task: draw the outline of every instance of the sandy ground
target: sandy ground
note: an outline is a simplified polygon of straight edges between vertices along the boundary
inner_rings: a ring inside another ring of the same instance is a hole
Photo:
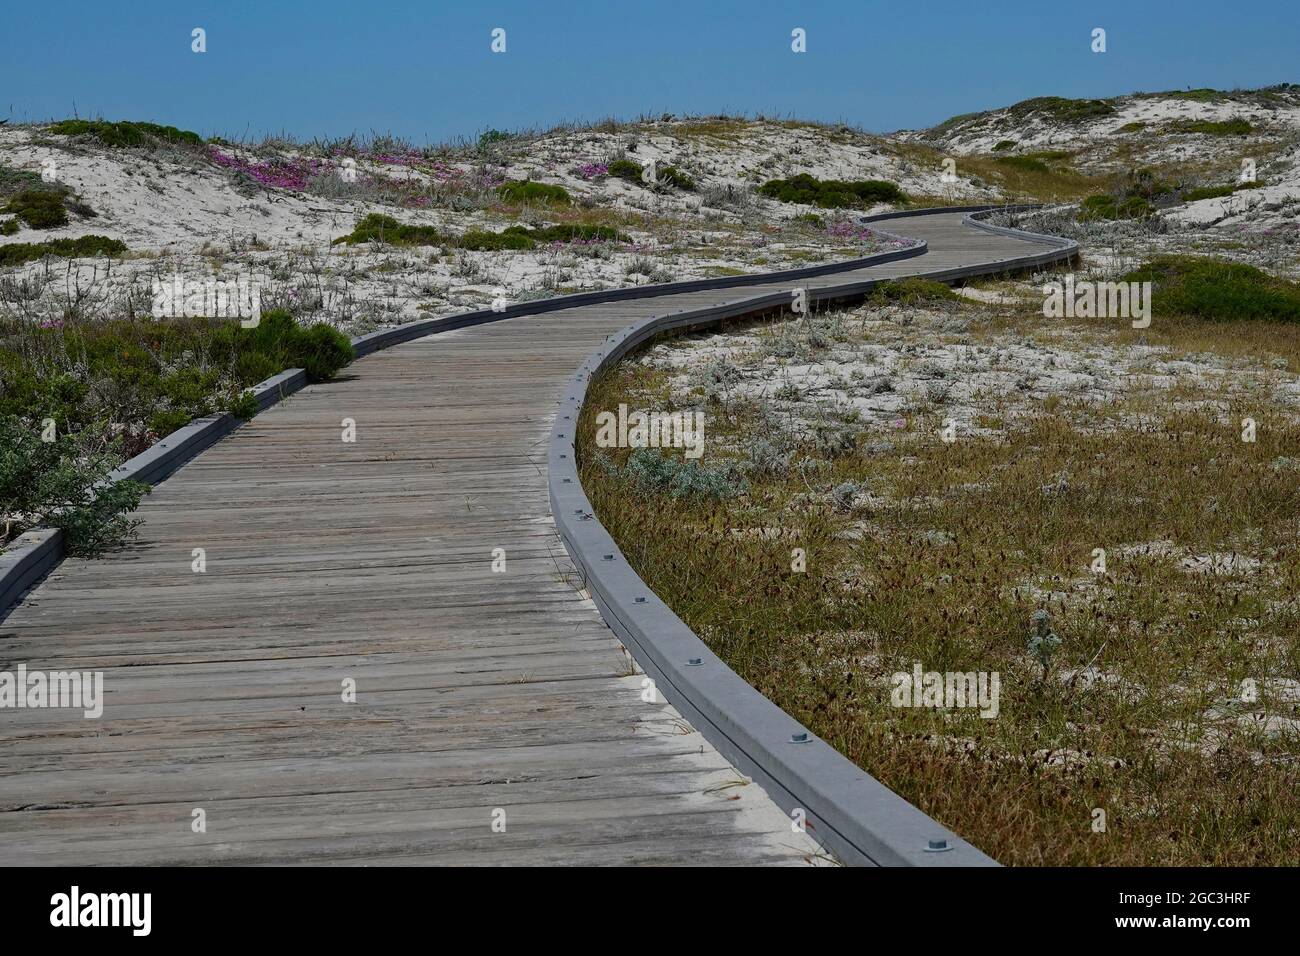
[[[631,284],[767,271],[845,258],[881,249],[880,240],[854,235],[853,217],[889,207],[833,212],[769,200],[755,191],[763,181],[802,172],[825,178],[889,180],[910,194],[970,202],[999,200],[997,189],[964,176],[959,162],[955,181],[913,144],[926,143],[959,157],[1015,139],[1015,153],[1037,148],[1068,148],[1078,169],[1095,170],[1195,159],[1222,180],[1245,155],[1257,154],[1261,188],[1173,207],[1139,231],[1126,224],[1094,226],[1084,241],[1099,267],[1112,269],[1170,246],[1241,259],[1286,275],[1300,270],[1296,222],[1300,204],[1300,91],[1205,102],[1167,96],[1118,98],[1112,114],[1080,123],[996,110],[928,131],[875,136],[846,127],[768,120],[670,119],[560,129],[505,138],[486,151],[462,147],[416,153],[408,147],[372,146],[347,160],[364,188],[343,186],[341,156],[327,154],[303,189],[266,185],[217,162],[210,152],[175,148],[113,150],[30,126],[0,128],[0,166],[34,172],[46,169],[98,214],[52,230],[21,229],[0,244],[97,234],[123,240],[131,250],[123,260],[34,263],[1,271],[0,309],[40,321],[59,317],[75,302],[83,315],[123,314],[128,303],[148,303],[152,280],[242,279],[257,284],[265,304],[289,306],[304,320],[333,322],[350,333],[486,305]],[[631,243],[562,244],[525,251],[475,252],[452,248],[331,245],[367,213],[379,212],[455,235],[470,229],[498,230],[512,223],[542,225],[560,221],[556,210],[502,207],[491,199],[490,183],[524,178],[564,186],[576,200],[572,214],[615,224]],[[600,172],[618,158],[676,167],[694,179],[696,190],[653,190]],[[1247,118],[1256,129],[1244,138],[1167,132],[1171,122]],[[239,162],[310,162],[290,144],[216,147]],[[403,206],[380,200],[379,187],[442,190]],[[822,217],[815,225],[799,219],[810,212]],[[461,187],[486,180],[490,190]]]

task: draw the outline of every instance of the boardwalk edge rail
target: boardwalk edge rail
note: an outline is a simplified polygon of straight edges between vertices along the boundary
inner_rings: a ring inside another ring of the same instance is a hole
[[[888,789],[778,707],[727,666],[635,573],[606,529],[597,520],[580,482],[575,455],[575,431],[591,381],[639,346],[665,332],[709,326],[726,320],[789,308],[791,296],[787,290],[723,304],[651,317],[623,328],[589,356],[561,395],[548,454],[549,494],[556,527],[602,616],[669,702],[731,763],[753,778],[785,812],[804,812],[808,832],[845,864],[907,866],[997,866],[996,862]],[[991,225],[980,220],[993,210],[979,206],[962,220],[972,226],[1045,243],[1049,250],[1008,260],[950,270],[928,276],[951,280],[1032,267],[1074,258],[1079,248],[1074,241]],[[882,279],[807,290],[816,303],[860,298]]]

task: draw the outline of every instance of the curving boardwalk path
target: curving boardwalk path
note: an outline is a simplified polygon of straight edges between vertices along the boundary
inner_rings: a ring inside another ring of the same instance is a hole
[[[553,405],[570,374],[607,334],[638,318],[782,288],[757,282],[750,287],[570,308],[426,337],[362,358],[333,383],[309,386],[222,440],[156,488],[142,506],[140,539],[104,560],[66,560],[0,624],[0,670],[103,670],[106,709],[98,721],[68,710],[0,710],[0,864],[420,863],[457,864],[597,863],[804,864],[817,853],[816,845],[664,703],[645,703],[628,657],[576,585],[549,512],[544,463]],[[1003,261],[1043,247],[964,226],[958,213],[893,219],[884,228],[930,242],[927,255],[797,283],[813,287]],[[356,420],[356,442],[341,441],[343,418]],[[195,548],[205,549],[206,573],[191,570]],[[505,550],[506,573],[491,570],[495,548]],[[343,702],[347,679],[355,680],[356,702]],[[505,833],[492,828],[497,809],[504,810]],[[207,832],[191,825],[201,808]]]

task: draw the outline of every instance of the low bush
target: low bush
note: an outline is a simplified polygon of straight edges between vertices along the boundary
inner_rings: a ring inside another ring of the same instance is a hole
[[[537,228],[515,225],[498,232],[470,228],[459,237],[439,233],[434,227],[407,225],[383,214],[370,214],[359,221],[351,234],[334,240],[335,244],[381,241],[396,245],[440,245],[476,251],[528,250],[540,243],[586,241],[627,242],[629,238],[612,227],[577,223],[565,223]]]
[[[1300,283],[1274,277],[1253,266],[1205,257],[1169,255],[1154,258],[1123,277],[1124,281],[1152,281],[1153,314],[1161,316],[1187,315],[1215,321],[1253,320],[1300,321]]]
[[[1144,219],[1154,214],[1155,208],[1168,206],[1176,203],[1181,184],[1160,179],[1154,169],[1140,168],[1131,172],[1109,193],[1085,197],[1082,201],[1078,217],[1079,221]]]
[[[479,136],[478,145],[480,149],[491,147],[498,143],[504,142],[513,138],[513,134],[506,131],[495,129],[487,129]]]
[[[121,255],[127,251],[126,245],[119,240],[99,235],[88,235],[72,239],[65,238],[49,240],[39,243],[13,243],[0,246],[0,267],[18,265],[31,261],[39,260],[48,255],[72,258],[91,257],[101,255]]]
[[[231,322],[219,327],[217,334],[235,338],[229,347],[267,357],[274,370],[258,376],[250,385],[288,368],[304,368],[312,381],[323,381],[331,378],[344,366],[352,361],[354,354],[349,338],[332,326],[322,323],[306,326],[299,325],[286,309],[264,312],[259,323],[254,329],[245,329]]]
[[[1239,190],[1258,188],[1264,184],[1258,181],[1238,183],[1195,188],[1184,192],[1181,197],[1184,202],[1191,202],[1213,198],[1221,198],[1231,195]]]
[[[912,305],[923,303],[960,300],[960,298],[949,286],[941,282],[917,277],[885,281],[874,287],[870,295],[872,299],[878,302],[894,302]]]
[[[61,432],[80,433],[93,448],[120,434],[127,436],[127,452],[132,455],[194,418],[220,410],[248,411],[242,390],[288,368],[304,368],[314,382],[330,378],[353,357],[349,339],[328,325],[299,326],[284,309],[264,312],[257,328],[246,329],[236,322],[208,319],[125,319],[42,328],[20,320],[0,321],[0,414],[35,421],[52,418]]]
[[[1,211],[15,215],[33,229],[48,229],[66,225],[69,221],[62,194],[54,191],[24,190],[10,198]]]
[[[512,227],[500,233],[478,230],[468,230],[458,239],[456,244],[463,249],[478,251],[522,250],[535,248],[535,241],[524,231],[515,231],[517,227]]]
[[[361,219],[350,234],[333,240],[333,244],[357,244],[367,242],[384,242],[394,245],[440,245],[449,244],[448,238],[439,233],[435,227],[405,224],[388,215],[372,213]]]
[[[1252,126],[1248,121],[1242,118],[1235,118],[1221,121],[1197,120],[1187,120],[1174,123],[1169,127],[1169,131],[1177,133],[1196,133],[1215,136],[1240,136],[1247,135],[1252,132]]]
[[[121,453],[112,450],[87,453],[72,435],[58,434],[53,441],[45,441],[41,429],[31,426],[15,416],[0,416],[0,517],[4,522],[2,544],[31,527],[42,526],[63,529],[67,553],[79,556],[94,556],[128,538],[138,524],[125,516],[136,509],[149,487],[133,480],[100,486],[111,472],[122,461]]]
[[[787,179],[770,180],[760,187],[759,192],[765,196],[782,201],[814,205],[824,208],[854,208],[881,203],[901,203],[906,201],[906,196],[896,184],[882,180],[848,181],[820,180],[808,174],[798,174]]]
[[[506,202],[521,204],[525,203],[563,205],[572,205],[572,197],[565,188],[561,186],[530,181],[510,181],[501,185],[498,189],[499,196]]]
[[[607,172],[609,176],[621,179],[636,184],[642,184],[642,167],[634,161],[625,159],[612,160],[608,165]]]
[[[203,138],[194,132],[148,122],[138,122],[126,121],[112,122],[97,120],[70,119],[54,123],[48,128],[51,133],[63,135],[92,137],[104,145],[113,148],[149,146],[158,141],[196,146],[203,146]]]
[[[1109,116],[1116,112],[1114,106],[1105,100],[1095,99],[1072,99],[1056,96],[1045,96],[1022,101],[1008,108],[1007,112],[1012,118],[1023,119],[1034,115],[1045,116],[1061,122],[1077,122]]]
[[[657,181],[661,184],[685,191],[695,191],[696,185],[693,179],[676,167],[671,165],[660,168],[657,173]]]
[[[577,223],[565,223],[550,226],[531,228],[520,225],[511,226],[498,233],[470,229],[455,242],[460,248],[478,251],[492,251],[504,249],[531,249],[540,244],[558,242],[628,242],[629,238],[612,227]]]

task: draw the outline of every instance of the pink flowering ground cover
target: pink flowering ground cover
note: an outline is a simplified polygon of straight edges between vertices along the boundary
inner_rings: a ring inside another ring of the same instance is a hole
[[[305,190],[309,178],[320,173],[325,166],[323,161],[298,157],[269,163],[248,161],[240,157],[222,152],[217,146],[211,146],[210,151],[211,160],[218,165],[246,175],[264,185],[297,191]]]

